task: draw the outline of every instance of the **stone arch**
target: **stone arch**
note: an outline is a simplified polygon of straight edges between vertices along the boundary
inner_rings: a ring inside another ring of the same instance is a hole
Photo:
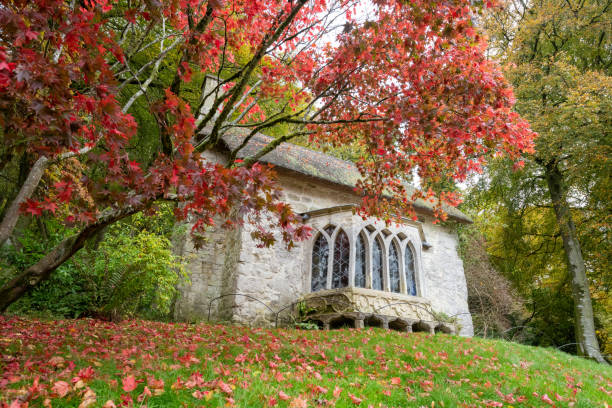
[[[378,317],[375,315],[370,315],[364,319],[364,327],[374,327],[383,328],[384,326],[384,322],[382,318]]]
[[[417,332],[423,332],[430,333],[431,331],[430,325],[422,321],[419,321],[412,324],[412,331],[416,333]]]
[[[439,324],[435,327],[434,332],[437,333],[452,334],[452,329],[447,325],[442,323],[440,324]]]
[[[347,234],[340,226],[334,234],[333,249],[331,259],[332,265],[331,288],[338,288],[347,287],[349,283],[350,247],[350,242]]]
[[[333,224],[329,223],[324,227],[320,230],[323,231],[331,239],[333,235],[337,228],[337,226]]]
[[[307,324],[308,323],[316,324],[320,331],[324,329],[324,325],[323,321],[316,319],[309,319],[311,320],[307,320]]]
[[[354,328],[355,326],[355,319],[348,316],[341,315],[341,316],[336,317],[329,322],[329,328],[331,329]]]
[[[388,325],[389,329],[401,332],[406,332],[408,331],[408,327],[410,326],[408,322],[402,319],[398,318],[391,321],[390,321]]]

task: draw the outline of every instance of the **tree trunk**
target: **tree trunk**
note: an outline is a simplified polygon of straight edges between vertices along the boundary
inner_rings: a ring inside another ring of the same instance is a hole
[[[48,160],[45,156],[41,156],[35,163],[30,170],[28,175],[25,181],[22,185],[16,197],[12,202],[5,213],[0,226],[0,247],[5,243],[12,233],[19,218],[19,211],[21,203],[22,203],[32,196],[40,181],[47,165]]]
[[[572,218],[563,183],[563,176],[556,161],[551,161],[545,165],[545,174],[553,206],[563,242],[568,270],[571,280],[574,303],[575,329],[575,336],[579,354],[602,363],[606,362],[601,353],[595,332],[593,312],[589,286],[586,274],[586,269],[581,250],[580,244],[577,238],[575,225]]]
[[[52,272],[73,256],[76,252],[82,248],[87,240],[95,235],[109,225],[126,217],[142,210],[145,206],[144,204],[137,207],[129,207],[122,209],[109,210],[103,213],[96,222],[85,227],[79,233],[65,239],[58,244],[55,248],[33,265],[29,267],[19,275],[4,285],[0,290],[0,312],[4,312],[9,306],[41,282],[49,278]]]
[[[19,218],[20,205],[29,198],[31,197],[40,182],[45,170],[50,164],[89,152],[93,147],[85,147],[77,151],[67,151],[50,160],[50,159],[44,156],[39,157],[28,173],[27,177],[23,183],[17,196],[10,205],[4,215],[0,227],[0,248],[11,235]]]

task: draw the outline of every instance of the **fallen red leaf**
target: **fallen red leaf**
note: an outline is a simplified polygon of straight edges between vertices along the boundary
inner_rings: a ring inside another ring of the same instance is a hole
[[[127,377],[123,378],[122,383],[122,389],[126,392],[130,392],[136,389],[137,385],[137,381],[133,375],[128,375]]]
[[[70,384],[64,381],[58,381],[53,385],[52,390],[54,392],[61,398],[65,397],[71,389]]]

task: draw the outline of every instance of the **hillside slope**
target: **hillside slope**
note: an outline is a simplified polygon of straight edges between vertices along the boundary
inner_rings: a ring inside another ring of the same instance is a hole
[[[527,347],[505,342],[463,338],[445,335],[403,334],[379,329],[324,331],[271,330],[208,325],[169,324],[139,320],[125,321],[118,324],[89,319],[49,321],[0,316],[0,407],[39,406],[65,407],[112,406],[185,407],[260,407],[273,406],[298,408],[324,406],[347,407],[458,407],[502,406],[513,407],[547,406],[604,407],[612,401],[612,369],[552,350]]]

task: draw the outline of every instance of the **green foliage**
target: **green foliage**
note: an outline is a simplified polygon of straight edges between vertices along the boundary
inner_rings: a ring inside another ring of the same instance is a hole
[[[600,344],[605,353],[612,354],[612,342],[606,340],[612,332],[612,301],[610,297],[612,283],[610,242],[612,175],[610,161],[612,154],[612,56],[610,52],[612,37],[612,9],[605,2],[587,1],[577,3],[558,0],[523,3],[502,1],[504,7],[492,9],[483,16],[482,23],[490,39],[490,51],[504,66],[505,75],[513,85],[517,101],[515,108],[538,133],[535,152],[524,156],[525,167],[517,172],[507,160],[496,160],[489,164],[487,172],[471,190],[466,205],[475,215],[476,225],[487,243],[487,251],[494,267],[509,279],[526,302],[527,316],[517,324],[525,327],[525,341],[540,345],[561,345],[575,342],[572,330],[574,316],[571,285],[559,224],[554,212],[546,176],[547,166],[556,166],[562,175],[562,182],[567,191],[566,201],[570,207],[587,272]]]
[[[293,325],[295,329],[308,330],[320,330],[319,326],[315,323],[311,322],[297,322]]]
[[[126,233],[118,226],[112,230],[98,248],[94,265],[94,274],[98,289],[101,311],[113,315],[131,315],[140,314],[150,317],[161,317],[168,314],[176,292],[175,286],[178,281],[179,274],[183,272],[181,265],[171,251],[171,245],[168,239],[145,230],[133,235]]]
[[[183,233],[175,227],[171,205],[162,205],[155,216],[137,214],[122,222],[116,224],[86,244],[85,248],[55,271],[48,280],[43,282],[9,309],[15,313],[45,315],[64,317],[78,317],[90,315],[101,315],[112,318],[130,315],[137,315],[149,318],[163,319],[169,314],[177,292],[176,285],[184,270],[182,259],[173,254],[171,240],[174,234]],[[64,238],[73,232],[53,219],[44,219],[21,227],[13,245],[2,247],[0,254],[0,284],[8,281],[20,271],[33,264]],[[39,239],[44,234],[47,239]]]
[[[87,276],[82,265],[83,255],[75,257],[57,269],[50,279],[44,282],[8,310],[15,312],[41,314],[47,314],[55,316],[78,317],[88,312],[94,305],[91,293],[91,277]],[[58,242],[71,232],[54,220],[50,219],[35,223],[31,222],[28,226],[21,229],[14,246],[6,246],[2,248],[0,254],[1,270],[0,283],[6,282],[21,270],[31,265],[44,255]],[[49,240],[40,240],[40,234],[45,234]]]

